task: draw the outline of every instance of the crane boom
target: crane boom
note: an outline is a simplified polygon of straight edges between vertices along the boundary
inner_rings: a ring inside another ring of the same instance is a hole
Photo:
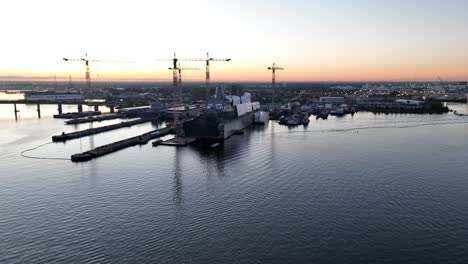
[[[64,61],[80,61],[80,62],[84,61],[85,63],[85,72],[86,84],[87,92],[90,92],[91,90],[91,80],[90,73],[89,62],[121,62],[128,63],[132,61],[127,61],[107,60],[94,60],[88,59],[87,53],[86,53],[84,58],[78,58],[80,59],[72,58],[63,58]]]
[[[75,59],[63,58],[64,61],[77,61],[98,62],[116,62],[127,63],[131,63],[131,61],[127,61],[111,60],[92,60],[83,58],[79,59]]]

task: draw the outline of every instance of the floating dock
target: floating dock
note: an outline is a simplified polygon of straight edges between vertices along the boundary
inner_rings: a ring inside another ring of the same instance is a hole
[[[96,158],[118,151],[132,146],[139,145],[147,144],[150,140],[167,135],[173,132],[173,127],[167,127],[165,128],[156,130],[134,137],[126,139],[116,142],[98,147],[89,151],[72,155],[70,159],[74,162],[81,162],[88,161],[92,159]]]
[[[108,131],[125,127],[130,127],[134,125],[140,124],[151,121],[153,119],[136,119],[138,120],[129,121],[111,125],[88,129],[80,131],[68,133],[63,132],[61,135],[58,135],[52,136],[52,141],[55,142],[64,142],[68,140],[79,138],[83,137],[97,134]]]
[[[65,119],[79,118],[91,116],[96,116],[101,115],[101,112],[99,111],[85,111],[81,112],[74,112],[59,114],[53,115],[54,118]]]
[[[98,122],[107,120],[111,120],[119,118],[123,118],[124,116],[120,114],[104,114],[106,115],[93,116],[89,116],[84,118],[80,118],[72,119],[64,122],[68,125],[75,124],[89,123],[94,122]]]

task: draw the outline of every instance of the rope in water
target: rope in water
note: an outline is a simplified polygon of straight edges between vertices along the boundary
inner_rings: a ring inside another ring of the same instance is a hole
[[[49,144],[51,144],[54,142],[47,142],[49,143],[45,143],[30,149],[25,150],[21,152],[20,153],[21,156],[25,158],[33,159],[46,160],[68,160],[66,161],[72,160],[69,158],[65,158],[47,157],[42,157],[26,155],[27,152],[33,151],[39,149],[39,148]]]

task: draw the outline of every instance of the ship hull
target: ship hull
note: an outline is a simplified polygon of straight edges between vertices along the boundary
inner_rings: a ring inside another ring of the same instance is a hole
[[[195,118],[195,119],[184,122],[183,129],[184,127],[184,136],[189,137],[203,139],[225,140],[231,136],[238,131],[246,128],[253,124],[254,118],[254,113],[250,112],[243,115],[239,117],[231,118],[223,118],[218,115],[214,114],[203,114]]]

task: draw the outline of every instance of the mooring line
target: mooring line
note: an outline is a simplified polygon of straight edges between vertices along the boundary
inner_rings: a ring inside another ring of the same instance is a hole
[[[25,158],[35,159],[44,160],[66,160],[68,161],[72,159],[63,158],[47,157],[42,157],[26,155],[25,153],[39,149],[39,148],[49,144],[51,144],[54,142],[48,142],[43,144],[42,144],[33,148],[28,149],[21,152],[20,151],[20,156],[24,157]]]

